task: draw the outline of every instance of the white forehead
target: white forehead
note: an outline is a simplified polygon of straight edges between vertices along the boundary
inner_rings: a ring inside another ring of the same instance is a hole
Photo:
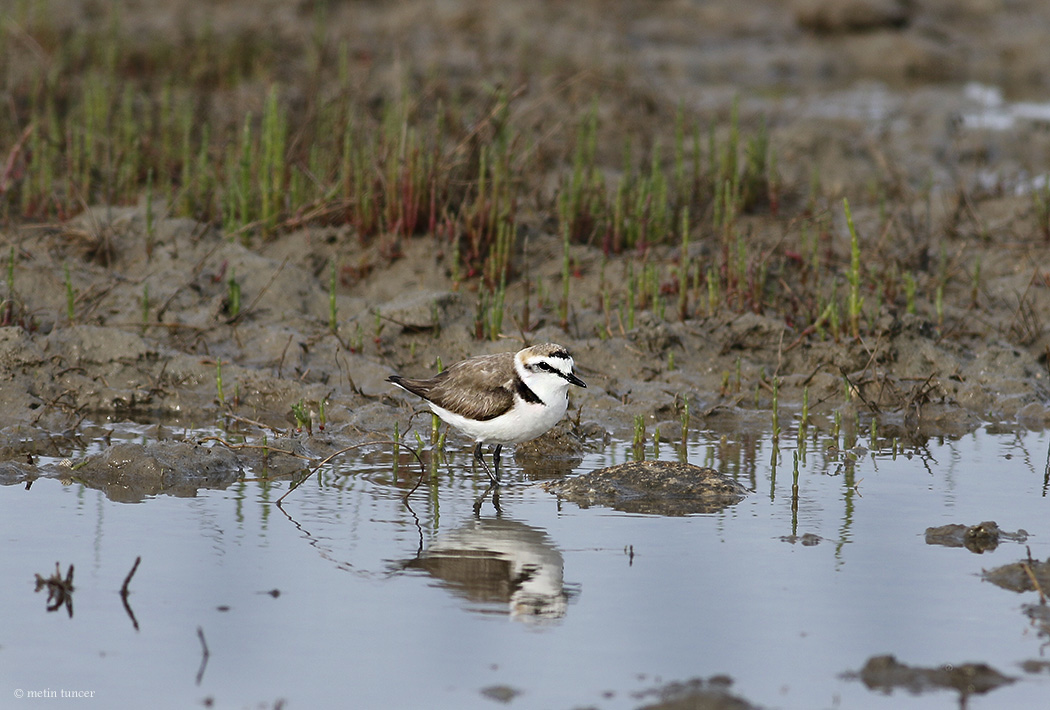
[[[544,346],[538,346],[518,352],[517,358],[523,366],[534,365],[542,361],[547,363],[554,368],[565,373],[572,373],[574,366],[574,362],[571,356],[563,349]]]

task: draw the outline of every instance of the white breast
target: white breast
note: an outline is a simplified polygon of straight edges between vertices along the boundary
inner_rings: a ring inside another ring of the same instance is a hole
[[[469,419],[429,403],[432,410],[445,421],[474,440],[489,443],[507,444],[524,442],[536,438],[554,426],[565,415],[567,408],[567,397],[564,390],[560,398],[553,398],[550,405],[538,404],[531,404],[518,400],[513,407],[504,414],[490,420],[480,421]]]

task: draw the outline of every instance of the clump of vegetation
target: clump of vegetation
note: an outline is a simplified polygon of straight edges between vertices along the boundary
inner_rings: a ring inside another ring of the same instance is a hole
[[[781,180],[775,142],[763,117],[744,117],[735,103],[726,116],[699,115],[680,106],[662,119],[668,129],[632,133],[602,117],[598,98],[554,97],[580,106],[576,124],[540,128],[518,111],[526,89],[494,86],[462,93],[405,75],[397,91],[363,92],[349,89],[358,70],[353,48],[316,34],[299,69],[310,74],[301,87],[273,38],[249,32],[220,36],[206,28],[130,40],[116,9],[102,21],[59,31],[45,2],[21,0],[3,28],[0,74],[10,110],[0,113],[0,143],[8,152],[0,186],[0,220],[64,220],[92,205],[146,204],[146,251],[151,254],[156,219],[181,215],[220,226],[225,234],[248,245],[308,226],[341,226],[360,246],[389,240],[389,258],[397,258],[397,239],[432,239],[455,286],[477,291],[476,338],[497,339],[513,326],[527,331],[540,309],[550,308],[563,329],[571,326],[576,245],[588,244],[626,265],[627,279],[605,279],[599,301],[606,321],[598,336],[631,330],[640,311],[667,320],[747,311],[777,314],[810,338],[857,338],[872,328],[879,308],[887,303],[944,317],[942,301],[947,273],[933,277],[898,255],[867,261],[868,250],[892,250],[892,240],[875,239],[845,211],[822,204],[820,173],[813,171],[808,195]],[[522,233],[538,228],[563,240],[561,282],[532,299],[527,273],[523,318],[509,319],[506,298],[525,270]],[[242,110],[209,111],[210,98],[237,89],[249,95]],[[27,321],[9,287],[1,316],[5,322]],[[228,303],[231,320],[240,314],[239,287],[231,276]],[[1046,190],[1033,196],[1040,227],[1047,224]],[[331,271],[329,329],[336,331],[334,263]],[[779,234],[758,231],[755,214],[780,226]],[[876,273],[868,263],[893,263],[889,272]]]

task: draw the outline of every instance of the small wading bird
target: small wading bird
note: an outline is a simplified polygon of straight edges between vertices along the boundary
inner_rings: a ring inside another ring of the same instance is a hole
[[[534,439],[552,428],[567,411],[569,385],[587,386],[574,372],[574,361],[565,348],[557,344],[547,343],[526,348],[517,352],[477,356],[456,363],[431,379],[411,379],[392,374],[387,381],[424,399],[434,413],[451,426],[475,440],[474,457],[481,462],[493,484],[499,484],[501,451],[504,444],[519,443]],[[495,444],[493,455],[495,473],[489,470],[483,455],[483,446],[486,442]]]

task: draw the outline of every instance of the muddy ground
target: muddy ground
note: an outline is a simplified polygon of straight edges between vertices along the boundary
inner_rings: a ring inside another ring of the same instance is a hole
[[[819,174],[818,208],[831,216],[829,251],[849,255],[840,199],[849,198],[870,259],[886,258],[932,272],[941,263],[950,275],[939,314],[929,298],[908,314],[901,299],[872,312],[862,338],[818,338],[776,312],[726,309],[681,320],[640,312],[633,330],[617,324],[602,338],[601,279],[622,279],[633,254],[604,259],[598,247],[574,246],[570,323],[562,329],[550,297],[561,290],[561,242],[543,194],[523,221],[529,247],[513,254],[516,274],[531,274],[529,323],[523,323],[526,291],[521,279],[509,285],[504,337],[497,342],[476,339],[477,284],[452,284],[449,253],[427,237],[405,239],[392,259],[387,240],[363,246],[347,228],[312,227],[243,245],[210,224],[163,218],[148,250],[144,208],[95,205],[63,224],[5,224],[2,252],[15,245],[14,295],[30,318],[0,330],[0,476],[7,482],[64,472],[37,468],[35,455],[65,455],[87,426],[127,420],[153,425],[170,446],[94,459],[81,472],[93,485],[121,487],[114,477],[142,455],[158,473],[144,492],[176,491],[168,468],[206,471],[200,457],[223,457],[214,486],[259,463],[252,451],[206,453],[173,435],[183,425],[224,425],[252,441],[280,439],[312,456],[361,440],[430,429],[417,403],[383,382],[393,371],[419,377],[466,356],[552,340],[571,348],[588,389],[573,391],[570,417],[551,438],[550,452],[601,446],[607,436],[629,438],[640,414],[648,432],[677,432],[688,401],[691,427],[764,427],[770,424],[771,378],[778,377],[782,422],[799,411],[805,387],[816,426],[877,419],[881,436],[910,440],[963,433],[984,425],[1042,427],[1050,421],[1047,354],[1050,347],[1050,250],[1033,197],[1050,159],[1050,44],[1044,40],[1050,8],[1042,2],[828,0],[489,4],[464,2],[332,3],[326,29],[367,56],[370,86],[396,82],[405,73],[458,85],[497,83],[527,87],[514,110],[539,125],[574,126],[595,95],[601,124],[669,144],[677,107],[725,123],[737,99],[742,126],[766,119],[786,199],[780,212],[748,215],[755,250],[772,249],[796,225]],[[216,32],[272,32],[281,37],[289,52],[285,80],[295,76],[304,40],[317,28],[307,3],[228,2],[155,13],[129,3],[123,26],[135,42],[184,23],[209,21]],[[355,264],[342,272],[337,294],[338,334],[329,332],[328,264]],[[291,406],[301,400],[314,412],[314,436],[296,435]],[[100,21],[89,2],[62,4],[64,22]],[[228,281],[234,274],[242,287],[242,312],[230,316]],[[568,167],[552,160],[546,183],[553,189]],[[75,290],[74,318],[67,316],[66,267]],[[697,257],[712,254],[714,236],[700,235]],[[621,142],[611,140],[606,149],[615,165]],[[326,402],[324,433],[318,431],[321,401]],[[648,257],[674,261],[671,248]]]

